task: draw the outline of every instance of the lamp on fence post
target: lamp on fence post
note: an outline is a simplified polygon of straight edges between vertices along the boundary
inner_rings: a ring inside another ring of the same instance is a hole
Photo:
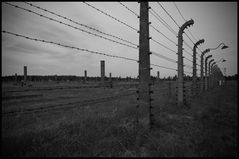
[[[193,96],[197,95],[196,94],[196,83],[197,79],[196,70],[197,72],[196,65],[196,49],[198,45],[204,43],[204,41],[206,40],[202,39],[198,41],[197,41],[194,46],[193,49]]]
[[[204,89],[205,81],[203,74],[203,60],[204,62],[203,56],[211,50],[209,49],[207,49],[203,51],[201,55],[201,70],[200,68],[201,72],[200,77],[201,77],[200,81],[201,93]]]
[[[208,77],[207,67],[207,63],[208,59],[212,57],[212,55],[208,55],[205,60],[205,87],[204,85],[206,91],[208,87],[208,78],[207,75]]]
[[[217,50],[215,49],[219,48],[220,45],[223,45],[221,49],[225,49],[229,47],[223,43],[221,43],[215,48],[209,48],[211,52],[211,50]]]
[[[185,29],[191,25],[195,24],[194,23],[194,21],[192,19],[188,21],[183,24],[180,28],[178,32],[178,71],[177,88],[177,105],[180,106],[184,105],[185,103],[184,94],[183,90],[184,92],[184,88],[183,73],[184,73],[183,68],[183,53],[182,49],[183,43],[183,36],[182,36],[184,32],[184,28]]]
[[[222,58],[215,63],[223,62],[227,61],[223,58]]]
[[[224,45],[220,48],[222,49],[225,49],[229,47],[223,43],[220,43],[217,47],[213,48],[209,48],[202,52],[201,57],[201,93],[205,88],[205,79],[203,77],[203,58],[204,54],[205,54],[210,51],[212,50],[216,50],[217,49],[222,45]]]
[[[211,64],[214,60],[215,59],[211,59],[209,62],[209,63],[208,67],[209,65],[208,70],[209,70],[208,75],[208,88],[212,87],[211,86]]]

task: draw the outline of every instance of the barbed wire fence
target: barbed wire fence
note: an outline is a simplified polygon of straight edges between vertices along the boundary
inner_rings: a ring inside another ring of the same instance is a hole
[[[160,34],[160,36],[170,42],[176,48],[179,44],[175,41],[178,37],[177,32],[157,13],[158,9],[148,6],[148,2],[140,2],[140,15],[139,15],[125,4],[121,2],[117,2],[129,12],[138,18],[141,26],[142,16],[143,18],[146,14],[147,24],[143,27],[148,26],[148,33],[144,29],[140,30],[133,27],[121,20],[87,2],[81,2],[85,5],[102,14],[133,31],[140,34],[139,36],[148,34],[147,38],[149,45],[151,45],[150,39],[151,41],[166,50],[164,54],[159,53],[159,51],[152,51],[148,49],[148,58],[151,53],[153,56],[171,63],[171,64],[175,64],[175,68],[165,66],[148,62],[145,69],[141,62],[147,60],[139,56],[139,59],[135,59],[128,57],[115,55],[109,53],[91,50],[74,46],[68,45],[53,41],[32,37],[18,33],[15,33],[10,31],[2,30],[2,33],[20,38],[23,38],[31,41],[51,44],[70,49],[76,50],[82,53],[87,53],[130,61],[139,65],[139,77],[138,82],[134,84],[135,88],[134,90],[130,90],[114,96],[109,96],[102,98],[97,98],[72,102],[67,102],[63,104],[48,105],[43,107],[39,107],[30,109],[26,109],[11,111],[5,111],[1,114],[4,116],[12,116],[20,114],[24,114],[44,112],[53,110],[66,109],[79,106],[90,105],[109,101],[121,98],[126,96],[137,95],[137,99],[138,103],[135,107],[145,106],[149,107],[149,125],[154,125],[154,114],[158,111],[152,111],[153,105],[152,101],[158,101],[151,98],[151,94],[155,93],[154,98],[167,95],[169,97],[176,96],[175,102],[176,101],[178,92],[173,90],[178,89],[177,85],[170,82],[164,83],[164,85],[152,82],[150,74],[151,66],[163,69],[171,70],[176,72],[180,71],[176,67],[179,65],[178,60],[171,58],[173,54],[177,59],[179,52],[154,38]],[[95,37],[132,49],[139,50],[140,55],[142,52],[142,43],[136,44],[122,37],[114,35],[115,34],[105,32],[90,26],[77,21],[65,16],[49,10],[28,2],[24,2],[22,3],[29,6],[33,9],[28,9],[12,3],[6,2],[2,3],[26,12],[46,19],[56,23],[82,32]],[[188,71],[183,71],[183,78],[186,78],[185,73],[192,75],[192,68],[193,63],[192,58],[192,49],[195,43],[185,32],[186,36],[190,41],[192,45],[188,44],[184,39],[183,43],[188,47],[189,51],[184,48],[182,49],[185,54],[181,57],[187,61],[187,64],[181,64]],[[62,87],[50,88],[39,88],[11,91],[8,92],[15,92],[38,91],[42,90],[47,91],[61,89],[61,90],[68,89],[78,89],[101,88],[102,85],[97,85],[93,86]],[[187,103],[191,103],[191,85],[190,80],[186,87],[183,84],[183,89],[186,93],[183,95],[187,98]],[[157,4],[166,13],[180,30],[180,25],[160,2],[151,2]],[[77,25],[77,27],[57,19],[39,13],[32,8],[43,11],[48,14],[56,16],[61,19],[66,20]],[[161,24],[176,38],[174,39],[170,38],[157,28],[156,24]],[[175,2],[174,5],[184,21],[187,22]],[[142,75],[142,71],[146,70],[149,71],[149,77]],[[197,42],[197,38],[188,30],[192,38]],[[154,37],[150,37],[151,33],[153,31],[158,34],[152,34]],[[148,14],[153,15],[148,20]],[[141,102],[144,97],[146,102]],[[145,6],[147,10],[142,11]],[[91,30],[92,31],[84,30],[83,28]],[[143,78],[147,78],[146,83]],[[139,115],[136,120],[139,121]],[[196,65],[201,66],[198,62]],[[151,88],[153,84],[155,86]],[[79,98],[77,96],[73,98]],[[159,81],[159,76],[157,80]]]

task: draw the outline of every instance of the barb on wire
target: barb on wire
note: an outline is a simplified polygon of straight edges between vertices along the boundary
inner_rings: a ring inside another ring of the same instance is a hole
[[[178,27],[180,27],[176,21],[174,19],[167,11],[158,1],[157,4],[159,4],[161,7],[167,14],[174,22]]]
[[[168,47],[157,41],[152,38],[151,39],[151,40],[158,44],[171,51],[177,54],[177,52],[173,50]]]
[[[130,9],[125,5],[121,2],[119,2],[119,3],[132,13],[138,17],[139,17],[139,15],[135,13],[135,12]]]
[[[64,19],[76,24],[84,27],[98,32],[105,35],[115,38],[120,40],[131,44],[137,46],[137,45],[129,41],[117,36],[107,33],[103,32],[99,30],[89,26],[75,21],[71,19],[56,13],[40,7],[31,3],[27,2],[23,2],[26,4],[36,8],[44,11],[57,16]]]
[[[154,10],[151,6],[151,10],[149,10],[150,15],[151,14],[162,24],[172,33],[176,36],[177,36],[177,35],[176,31],[173,30],[171,26],[169,26],[167,22],[163,20],[159,14],[155,11]]]
[[[86,2],[82,2],[94,9],[109,17],[121,23],[122,24],[123,24],[128,27],[138,32],[138,30],[133,27],[129,25],[124,22],[123,22],[120,20],[119,20],[116,18],[101,10]]]
[[[72,46],[65,45],[58,43],[50,41],[39,39],[33,38],[26,36],[10,32],[6,31],[2,31],[2,33],[5,33],[10,34],[16,36],[25,38],[29,40],[38,41],[45,43],[53,44],[67,48],[69,48],[82,51],[89,52],[89,53],[101,55],[115,58],[119,58],[127,60],[134,61],[138,62],[138,60],[133,59],[126,57],[113,55],[99,52],[95,51],[87,50],[89,49],[84,49]]]
[[[26,11],[32,13],[41,17],[43,17],[49,20],[57,22],[64,25],[68,26],[77,30],[79,30],[86,33],[96,36],[109,41],[120,44],[126,46],[130,47],[131,48],[137,49],[139,48],[130,45],[119,42],[108,38],[104,37],[100,35],[95,34],[88,31],[86,31],[82,29],[71,25],[55,19],[51,18],[48,17],[35,12],[31,10],[20,7],[16,5],[10,4],[12,3],[5,2],[4,3],[15,7]]]

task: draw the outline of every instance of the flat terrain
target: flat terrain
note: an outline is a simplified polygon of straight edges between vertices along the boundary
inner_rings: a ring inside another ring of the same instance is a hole
[[[38,82],[32,83],[32,87],[13,85],[13,83],[2,83],[2,156],[35,157],[80,157],[84,156],[113,157],[191,157],[221,157],[226,156],[233,157],[237,157],[237,81],[229,81],[224,85],[210,90],[194,98],[190,98],[190,82],[186,82],[186,95],[189,106],[180,108],[176,107],[175,82],[173,81],[156,82],[151,88],[155,91],[152,95],[153,100],[152,103],[155,120],[153,128],[149,130],[135,123],[137,99],[137,82],[122,82],[114,83],[112,88],[107,87],[105,88],[99,87],[99,83],[61,82],[59,83],[53,82]]]

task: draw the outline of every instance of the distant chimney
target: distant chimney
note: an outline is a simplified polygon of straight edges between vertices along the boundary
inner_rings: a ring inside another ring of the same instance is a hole
[[[28,81],[27,80],[27,66],[24,66],[24,82]]]
[[[104,84],[105,72],[105,61],[103,60],[99,61],[101,62],[101,83]]]

